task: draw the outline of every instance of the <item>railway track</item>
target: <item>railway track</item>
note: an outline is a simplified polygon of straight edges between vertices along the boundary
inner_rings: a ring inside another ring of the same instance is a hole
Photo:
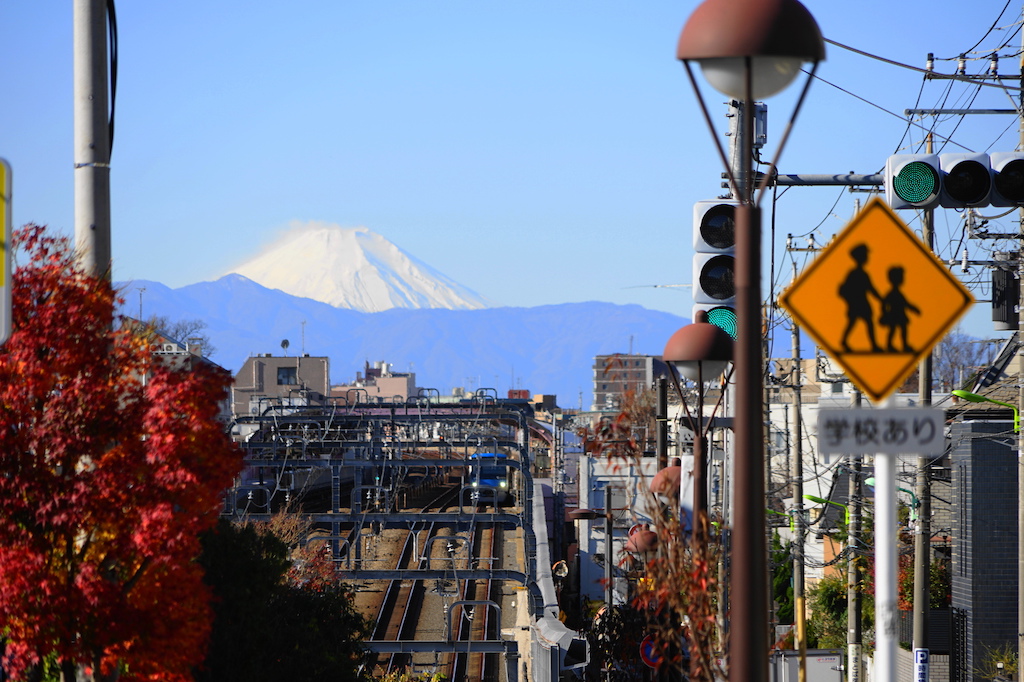
[[[499,616],[502,597],[501,581],[465,579],[459,573],[472,568],[502,568],[505,563],[500,551],[504,531],[488,523],[473,521],[473,514],[467,514],[468,522],[455,526],[430,522],[430,512],[447,511],[459,507],[460,487],[453,487],[441,491],[420,508],[415,516],[423,519],[411,523],[408,529],[385,529],[373,542],[373,552],[364,552],[375,568],[444,570],[443,579],[368,581],[358,584],[357,604],[362,612],[376,623],[371,641],[451,640],[469,643],[465,652],[395,653],[378,655],[370,663],[376,676],[398,671],[440,671],[453,680],[475,680],[501,682],[501,654],[472,651],[472,641],[499,640],[501,624]]]
[[[491,604],[500,604],[500,594],[495,594],[496,580],[466,580],[461,584],[462,596],[459,613],[452,615],[459,625],[456,637],[458,641],[479,641],[500,638],[500,623]],[[472,651],[471,646],[467,652],[453,654],[451,680],[498,680],[499,655]],[[500,546],[501,528],[477,526],[471,536],[473,540],[472,554],[477,568],[487,567],[500,569],[501,558],[495,555],[496,547]]]
[[[531,410],[516,402],[479,397],[456,405],[433,405],[428,399],[414,404],[278,406],[236,424],[248,465],[228,498],[224,513],[265,520],[276,510],[297,503],[315,526],[315,538],[330,541],[338,567],[355,592],[355,607],[375,625],[370,644],[373,673],[380,675],[396,671],[442,673],[452,680],[505,682],[504,655],[511,650],[502,635],[531,607],[522,589],[530,555],[522,505],[530,491]]]

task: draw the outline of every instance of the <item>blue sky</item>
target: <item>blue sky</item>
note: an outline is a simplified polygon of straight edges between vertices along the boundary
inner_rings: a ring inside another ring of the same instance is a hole
[[[217,278],[298,220],[368,227],[455,280],[502,305],[527,306],[593,300],[637,304],[690,317],[689,289],[647,286],[689,283],[692,203],[721,195],[721,166],[681,65],[674,58],[675,42],[696,2],[596,0],[585,2],[377,1],[119,2],[119,61],[116,130],[112,162],[113,246],[116,280],[153,279],[174,287]],[[6,3],[0,11],[0,58],[5,106],[0,109],[0,154],[14,166],[14,223],[34,221],[73,234],[72,4],[64,0]],[[922,79],[922,74],[829,45],[815,82],[780,163],[781,173],[879,173],[889,154],[921,145],[923,130],[909,127],[902,110],[913,107],[1009,108],[1013,104],[1003,90]],[[938,72],[952,73],[960,51],[979,58],[1008,42],[999,71],[1017,71],[1019,6],[992,0],[965,5],[951,0],[847,3],[812,0],[806,3],[828,39],[919,68],[933,51]],[[812,230],[821,244],[852,217],[855,201],[869,198],[840,188],[792,188],[765,205],[766,270],[783,286],[793,271],[784,236],[793,233],[801,247]],[[923,122],[972,151],[1012,150],[1019,140],[1015,117],[978,115]],[[943,257],[959,257],[963,215],[946,209],[936,216],[937,245]],[[767,158],[773,157],[797,87],[769,100]],[[974,336],[991,337],[987,303],[970,314]],[[725,131],[723,96],[707,90],[714,120]],[[976,267],[964,280],[980,283],[975,296],[988,298],[988,274]],[[972,259],[983,260],[994,244],[964,240]],[[1000,232],[1015,230],[1012,214],[994,222]],[[986,59],[968,61],[968,74],[987,69]]]

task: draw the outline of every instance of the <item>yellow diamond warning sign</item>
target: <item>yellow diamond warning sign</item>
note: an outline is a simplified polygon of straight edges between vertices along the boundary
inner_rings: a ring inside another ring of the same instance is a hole
[[[853,382],[874,401],[880,401],[895,391],[973,303],[972,295],[884,201],[875,197],[832,241],[779,298],[780,303],[825,352],[842,367]]]

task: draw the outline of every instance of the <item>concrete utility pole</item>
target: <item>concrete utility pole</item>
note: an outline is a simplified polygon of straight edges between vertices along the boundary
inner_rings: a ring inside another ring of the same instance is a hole
[[[860,596],[860,567],[858,561],[859,545],[861,533],[862,471],[862,455],[852,455],[851,460],[851,471],[849,477],[849,500],[850,519],[848,529],[847,590],[847,682],[861,682],[862,623],[862,604]],[[859,410],[861,406],[861,393],[857,390],[855,406]]]
[[[858,560],[860,547],[862,512],[862,470],[863,456],[851,454],[848,484],[848,498],[849,522],[847,532],[848,557],[847,562],[847,682],[861,682],[862,662],[862,602],[860,595],[861,572]],[[853,409],[862,409],[863,397],[859,389],[854,390]],[[861,208],[859,199],[855,203],[854,215],[858,214]]]
[[[929,592],[931,555],[930,500],[930,458],[926,456],[917,456],[917,464],[915,494],[921,507],[917,510],[917,524],[915,530],[915,551],[913,601],[913,646],[916,670],[915,678],[916,682],[927,682],[929,666],[929,625],[930,597]],[[919,362],[919,398],[922,406],[932,405],[932,356],[930,352]],[[923,241],[930,252],[934,250],[934,210],[930,209],[923,212]],[[929,133],[926,143],[927,152],[932,153],[933,138]]]
[[[793,439],[791,471],[792,484],[794,532],[793,577],[794,599],[794,621],[799,662],[798,682],[806,682],[806,616],[805,583],[805,520],[803,504],[802,417],[802,373],[799,329],[794,319],[792,331],[793,370],[791,374],[791,384],[793,388],[794,418],[792,427]],[[819,250],[814,244],[812,239],[807,247],[797,248],[792,245],[792,235],[787,235],[787,250],[791,252],[815,252]],[[793,281],[797,279],[797,262],[793,259]]]
[[[107,28],[106,0],[74,0],[73,16],[74,88],[74,168],[75,190],[75,244],[81,264],[86,272],[111,278],[110,198],[110,135],[108,111]]]
[[[792,320],[792,333],[793,367],[791,375],[791,381],[793,392],[793,453],[791,465],[792,469],[792,496],[794,503],[795,530],[793,562],[794,620],[799,660],[798,682],[807,682],[806,673],[806,624],[804,572],[803,475],[802,456],[802,385],[800,339],[800,332],[795,320]],[[793,279],[797,277],[797,263],[793,259]]]

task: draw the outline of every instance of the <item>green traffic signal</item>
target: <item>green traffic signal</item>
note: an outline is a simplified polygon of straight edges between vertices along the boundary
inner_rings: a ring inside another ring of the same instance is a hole
[[[938,172],[931,164],[921,161],[912,161],[901,168],[893,179],[893,190],[899,198],[914,205],[923,204],[933,200],[938,196],[940,189],[940,178]]]

